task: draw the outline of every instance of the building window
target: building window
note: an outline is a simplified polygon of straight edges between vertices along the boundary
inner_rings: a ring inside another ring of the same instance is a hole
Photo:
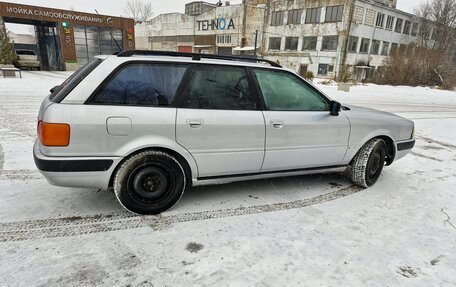
[[[302,50],[316,50],[317,42],[317,38],[316,36],[314,37],[304,37],[303,40],[303,46]]]
[[[393,53],[397,51],[398,51],[398,49],[399,47],[397,43],[391,43],[391,53]]]
[[[394,29],[393,28],[394,17],[390,16],[387,16],[386,26],[385,29],[390,30]]]
[[[411,35],[413,36],[417,36],[418,32],[418,28],[419,24],[417,23],[413,23],[411,31]]]
[[[284,19],[284,17],[285,11],[275,11],[273,12],[272,13],[272,17],[271,26],[279,26],[283,25]]]
[[[285,46],[285,50],[294,51],[296,51],[298,47],[298,37],[286,37]]]
[[[306,17],[305,22],[306,24],[313,23],[320,23],[321,8],[310,8],[306,10]]]
[[[294,10],[289,10],[288,13],[288,19],[287,24],[301,24],[301,18],[303,10],[301,9],[296,9]]]
[[[327,73],[332,73],[334,71],[334,67],[333,65],[325,64],[319,64],[318,69],[318,75],[326,76],[329,74]]]
[[[381,55],[386,56],[388,55],[389,43],[390,42],[383,41],[381,52]]]
[[[409,35],[410,33],[411,26],[411,22],[407,20],[405,20],[403,32],[403,34],[405,34]]]
[[[348,46],[348,50],[349,52],[356,53],[357,51],[358,40],[359,38],[354,36],[350,36]]]
[[[432,28],[432,32],[430,38],[430,39],[435,41],[437,37],[437,30],[434,26],[434,28]]]
[[[231,36],[232,35],[218,35],[217,38],[217,43],[220,44],[231,44],[232,39]]]
[[[378,55],[379,53],[380,45],[380,41],[378,40],[372,40],[371,50],[371,54],[374,55]]]
[[[403,20],[404,19],[397,18],[395,29],[395,32],[400,33],[402,32]]]
[[[376,26],[376,27],[383,28],[384,24],[385,14],[381,13],[377,13]]]
[[[370,43],[370,39],[366,38],[362,38],[361,42],[360,49],[359,53],[365,53],[367,54],[369,50]]]
[[[330,6],[326,7],[326,11],[325,22],[338,22],[342,21],[343,15],[344,5],[339,5],[337,6]]]
[[[321,50],[324,51],[333,51],[337,50],[338,44],[338,36],[323,36],[322,46]]]
[[[280,50],[281,44],[281,37],[273,37],[269,38],[269,50]]]

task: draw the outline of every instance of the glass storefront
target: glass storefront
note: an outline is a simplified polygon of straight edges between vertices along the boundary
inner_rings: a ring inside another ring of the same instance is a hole
[[[80,65],[84,65],[89,61],[95,56],[100,55],[110,55],[114,53],[119,52],[119,50],[116,44],[112,39],[108,28],[91,26],[85,26],[75,25],[74,30],[75,43],[76,47],[76,52],[77,60]],[[121,29],[111,29],[113,36],[116,40],[120,47],[123,47],[123,37]]]

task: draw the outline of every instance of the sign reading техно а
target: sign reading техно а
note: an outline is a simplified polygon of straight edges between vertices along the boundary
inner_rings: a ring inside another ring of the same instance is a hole
[[[203,20],[197,21],[198,29],[199,31],[218,30],[224,30],[235,29],[235,27],[233,19],[218,18],[219,19],[209,20]]]

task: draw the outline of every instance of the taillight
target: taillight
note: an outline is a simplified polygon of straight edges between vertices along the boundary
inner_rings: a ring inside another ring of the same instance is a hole
[[[38,125],[38,134],[41,144],[45,146],[60,147],[64,147],[69,145],[70,141],[70,127],[68,124],[54,123],[47,123],[39,120]]]

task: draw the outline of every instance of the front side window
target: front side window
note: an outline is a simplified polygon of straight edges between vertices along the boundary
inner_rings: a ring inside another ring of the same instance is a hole
[[[349,52],[356,53],[357,51],[358,40],[359,38],[354,36],[350,36],[348,46],[348,50]]]
[[[285,50],[292,51],[296,51],[298,47],[298,37],[286,37],[285,48]]]
[[[270,38],[269,39],[269,50],[280,50],[281,46],[281,38],[279,37],[272,37]]]
[[[342,21],[343,15],[344,5],[339,5],[337,6],[330,6],[326,8],[326,11],[325,22],[338,22]]]
[[[303,40],[303,46],[302,50],[308,50],[315,51],[317,46],[317,37],[315,36],[313,37],[304,37]]]
[[[305,23],[308,24],[313,24],[320,23],[321,8],[308,8],[306,11],[306,16]]]
[[[184,108],[201,109],[236,110],[254,110],[256,107],[244,68],[240,67],[221,66],[209,65],[196,66],[193,72],[187,91],[186,99],[184,104]]]
[[[269,110],[284,111],[328,111],[328,102],[304,81],[289,72],[260,69],[255,69],[255,75],[265,102],[266,108]]]
[[[134,63],[123,67],[108,81],[100,87],[95,95],[90,101],[90,103],[99,104],[130,105],[163,106],[169,106],[172,102],[182,79],[187,69],[187,65],[182,64]]]
[[[321,51],[333,51],[337,50],[338,44],[338,36],[323,36],[322,47]]]

